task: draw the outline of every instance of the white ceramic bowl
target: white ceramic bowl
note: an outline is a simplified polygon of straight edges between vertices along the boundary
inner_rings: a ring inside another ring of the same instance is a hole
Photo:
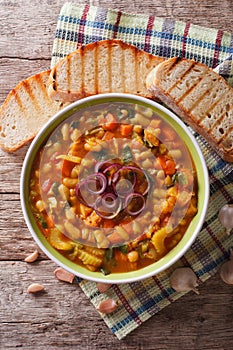
[[[119,93],[117,94],[110,94],[98,95],[80,100],[68,106],[59,112],[49,120],[47,124],[42,128],[30,146],[25,158],[22,170],[20,188],[22,210],[28,227],[34,239],[45,254],[58,265],[80,277],[88,280],[111,283],[126,283],[144,279],[165,270],[173,264],[184,255],[194,241],[202,227],[205,217],[208,205],[209,193],[209,180],[208,171],[201,151],[195,139],[189,130],[181,120],[169,110],[157,103],[141,97]],[[169,122],[181,137],[187,146],[192,156],[197,171],[198,191],[198,212],[192,221],[180,242],[166,255],[158,261],[146,267],[136,271],[121,273],[114,273],[105,276],[99,272],[92,272],[74,263],[63,256],[49,244],[35,222],[29,203],[29,183],[31,168],[35,157],[40,147],[53,130],[63,121],[77,111],[85,107],[114,101],[141,104],[152,109],[162,118]]]

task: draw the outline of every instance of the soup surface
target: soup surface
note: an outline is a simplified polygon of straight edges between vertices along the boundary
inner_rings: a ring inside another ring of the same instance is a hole
[[[155,113],[152,109],[139,105],[115,102],[86,108],[78,111],[55,129],[38,153],[33,164],[30,180],[30,204],[38,225],[50,244],[68,259],[93,271],[100,271],[104,274],[137,270],[159,260],[179,243],[197,212],[197,179],[191,156],[184,142],[170,124]]]

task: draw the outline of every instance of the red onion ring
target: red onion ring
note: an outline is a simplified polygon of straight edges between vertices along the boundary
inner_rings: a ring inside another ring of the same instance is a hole
[[[103,195],[101,199],[102,199],[102,205],[109,209],[112,209],[116,207],[117,204],[118,206],[119,198],[113,193],[109,192],[104,194]],[[108,198],[112,200],[110,201],[106,200],[109,199]]]
[[[108,166],[108,167],[103,170],[103,174],[108,178],[108,184],[110,187],[112,183],[112,179],[115,173],[122,167],[121,164],[117,163],[112,163],[112,164]],[[108,173],[108,172],[110,172],[109,176]]]
[[[107,185],[107,181],[106,177],[102,174],[101,173],[99,174],[92,174],[88,176],[77,184],[75,188],[75,193],[80,202],[88,207],[93,207],[94,204],[96,199],[94,196],[97,195],[102,194],[105,190]],[[97,185],[98,181],[100,186],[101,186],[99,190],[93,190],[90,186],[90,184]]]
[[[139,173],[143,176],[145,176],[146,180],[146,181],[143,181],[143,185],[145,182],[147,183],[147,187],[145,189],[141,194],[144,196],[148,193],[150,186],[150,181],[147,174],[146,173],[146,172],[141,169],[134,166],[126,166],[124,167],[128,169],[129,170],[136,172],[134,173]],[[135,185],[137,185],[137,180],[136,183]],[[138,191],[139,190],[135,191],[138,192]]]
[[[94,207],[94,209],[99,216],[104,219],[112,219],[116,217],[118,215],[122,208],[122,204],[118,197],[117,200],[117,204],[119,204],[115,207],[115,211],[112,210],[112,208],[103,207],[105,208],[103,209],[101,208],[102,204],[102,199],[100,196],[96,201]],[[111,209],[111,212],[110,210]]]
[[[91,208],[94,204],[95,203],[95,199],[92,201],[90,201],[91,197],[89,192],[87,190],[85,184],[86,186],[86,182],[87,181],[83,180],[76,185],[75,189],[75,193],[80,203],[86,206]],[[84,194],[84,193],[86,193],[85,197]]]
[[[145,207],[145,199],[144,197],[148,192],[150,185],[149,179],[146,173],[141,169],[135,166],[129,166],[107,160],[107,161],[97,163],[94,170],[99,172],[91,174],[77,184],[75,191],[77,197],[81,203],[95,210],[100,217],[106,219],[113,219],[124,209],[126,214],[133,216],[135,216],[142,212]],[[121,181],[125,181],[126,183],[121,184]]]
[[[104,161],[98,161],[95,166],[94,169],[94,173],[96,173],[103,172],[105,168],[111,165],[112,164],[111,160],[106,160]]]
[[[108,167],[103,170],[103,174],[105,174],[113,168],[114,169],[115,167],[117,171],[118,169],[122,168],[121,164],[117,163],[111,163]]]
[[[129,180],[120,178],[114,185],[114,188],[115,194],[116,192],[119,197],[123,198],[129,194],[134,192],[134,184],[132,184]],[[122,185],[123,182],[123,187]]]
[[[142,194],[136,193],[132,193],[128,195],[125,200],[125,209],[129,215],[130,215],[134,216],[139,214],[144,210],[145,206],[145,199]],[[129,209],[130,202],[135,198],[137,198],[141,200],[142,202],[142,204],[140,208],[135,211]]]
[[[101,194],[105,191],[107,184],[107,180],[105,176],[101,173],[95,173],[88,176],[87,177],[84,181],[85,181],[85,186],[88,192],[89,191],[91,193],[96,195]],[[100,188],[99,190],[94,190],[88,185],[92,184],[96,185],[96,189],[98,187],[97,185],[99,182]]]

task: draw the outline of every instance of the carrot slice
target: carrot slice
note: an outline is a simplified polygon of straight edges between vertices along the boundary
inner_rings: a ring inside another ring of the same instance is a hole
[[[176,166],[174,161],[170,159],[169,158],[166,162],[166,164],[165,171],[166,175],[172,175],[174,174],[176,170],[175,166]]]
[[[113,114],[109,113],[108,113],[105,118],[105,121],[103,126],[102,126],[104,130],[113,131],[117,128],[118,124],[116,119]]]
[[[166,160],[165,156],[161,156],[163,155],[159,156],[158,156],[156,160],[159,164],[161,168],[165,171],[166,164]]]
[[[105,220],[103,223],[103,227],[106,228],[112,228],[116,225],[115,224],[112,220]]]
[[[130,136],[132,133],[133,129],[133,125],[129,124],[121,124],[120,127],[120,134],[124,137]]]
[[[166,175],[173,175],[175,173],[176,169],[176,165],[174,161],[175,160],[169,159],[168,160],[166,156],[160,156],[156,158],[161,167],[164,171]]]
[[[54,221],[52,217],[53,216],[48,215],[46,218],[46,222],[48,226],[48,228],[50,228],[54,227]]]
[[[76,164],[72,162],[65,160],[64,159],[62,166],[62,175],[66,177],[69,177],[71,172],[73,168]]]

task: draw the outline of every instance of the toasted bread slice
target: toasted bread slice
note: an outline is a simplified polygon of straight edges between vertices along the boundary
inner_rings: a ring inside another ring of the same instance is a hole
[[[48,70],[37,74],[19,83],[8,95],[0,110],[0,146],[8,152],[12,152],[21,147],[34,138],[39,130],[49,119],[52,116],[62,108],[62,104],[54,101],[48,96],[47,85],[50,70]]]
[[[49,82],[49,94],[53,99],[63,101],[68,101],[72,102],[76,100],[84,97],[102,93],[115,92],[130,93],[152,98],[152,94],[147,91],[145,81],[147,75],[153,68],[163,61],[163,58],[157,57],[136,48],[135,46],[127,44],[119,40],[105,40],[97,42],[91,43],[84,46],[73,52],[57,63],[51,72]]]
[[[174,57],[161,63],[149,73],[146,82],[147,87],[150,92],[161,99],[165,103],[196,131],[204,137],[223,159],[229,162],[233,162],[233,90],[226,82],[223,78],[205,65],[191,60]]]

